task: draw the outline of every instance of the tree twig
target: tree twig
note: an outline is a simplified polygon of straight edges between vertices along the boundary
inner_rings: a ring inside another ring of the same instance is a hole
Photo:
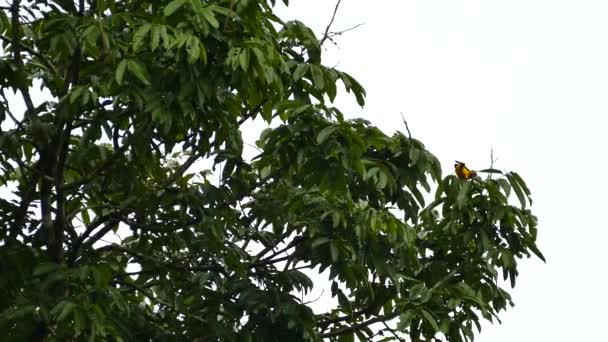
[[[93,171],[89,172],[87,176],[83,177],[82,178],[71,183],[66,184],[62,186],[65,191],[70,191],[74,190],[83,185],[89,182],[98,176],[98,174],[111,165],[130,145],[126,144],[121,146],[118,150],[116,150],[110,158],[109,158]]]
[[[20,48],[20,49],[29,53],[33,56],[39,58],[43,65],[49,69],[49,70],[55,74],[57,74],[57,72],[54,66],[44,55],[39,52],[34,50],[34,49],[22,44],[21,43]],[[3,35],[0,35],[0,40],[4,41],[8,43],[13,43],[11,39]]]
[[[341,2],[341,0],[338,0],[336,3],[331,19],[329,23],[326,27],[324,33],[324,34],[320,42],[319,41],[319,46],[322,46],[324,43],[329,37],[329,31],[334,21],[339,7]]]
[[[13,60],[19,70],[23,71],[24,67],[23,62],[21,58],[21,45],[19,41],[19,26],[20,28],[19,18],[20,0],[14,0],[11,7],[11,21],[12,35],[11,40],[13,52]],[[33,102],[29,93],[27,86],[20,85],[19,89],[22,94],[28,112],[34,112],[34,107]]]
[[[401,338],[396,332],[393,328],[391,328],[384,320],[382,323],[385,327],[398,341],[402,342],[406,342],[405,339]]]
[[[301,303],[304,305],[307,305],[313,303],[317,301],[321,298],[324,293],[324,289],[322,289],[322,291],[316,299]]]
[[[400,112],[402,119],[406,128],[408,134],[408,138],[411,139],[411,132],[410,132],[408,124],[402,112]]]
[[[360,23],[344,30],[339,31],[331,32],[328,34],[327,39],[333,43],[337,48],[338,46],[338,44],[332,39],[336,36],[342,35],[343,34],[347,32],[355,29],[363,25],[364,25],[364,23]],[[334,69],[337,65],[337,63],[335,67],[334,65]]]
[[[318,335],[322,338],[327,338],[334,337],[338,336],[357,331],[362,328],[366,327],[374,323],[383,322],[394,319],[401,313],[396,312],[389,315],[384,315],[380,316],[355,324],[349,326]]]

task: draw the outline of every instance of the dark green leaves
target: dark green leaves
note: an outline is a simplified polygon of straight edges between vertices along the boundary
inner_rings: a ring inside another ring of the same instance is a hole
[[[514,284],[519,259],[534,254],[545,260],[536,245],[536,218],[527,208],[531,193],[519,175],[511,172],[497,179],[463,181],[453,176],[443,177],[439,161],[417,140],[398,132],[390,136],[363,119],[345,120],[350,116],[331,106],[342,86],[363,107],[366,92],[352,75],[322,64],[322,47],[312,30],[299,21],[282,22],[265,2],[176,0],[111,2],[103,0],[81,9],[66,1],[28,9],[28,21],[17,21],[21,49],[16,60],[10,37],[2,45],[6,53],[0,64],[0,123],[0,191],[0,256],[0,330],[7,340],[185,340],[269,341],[370,340],[382,331],[384,337],[394,336],[393,326],[408,340],[431,340],[439,332],[452,342],[471,339],[480,318],[493,319],[512,302],[497,282],[500,272]],[[26,99],[31,84],[39,84],[53,96],[25,111],[3,99],[14,91]],[[312,309],[328,278],[335,301],[328,302],[324,313]],[[248,126],[260,116],[268,125],[253,147]],[[0,11],[0,31],[12,32],[7,9]],[[511,192],[521,201],[519,207],[508,201]],[[435,201],[424,206],[436,183]],[[34,331],[44,331],[48,336],[31,336]],[[248,148],[258,150],[251,161]],[[387,323],[378,330],[372,323]]]
[[[133,37],[133,50],[136,52],[140,49],[143,44],[144,40],[150,31],[152,27],[151,23],[146,23],[142,25],[134,32]]]
[[[324,143],[327,138],[337,129],[338,129],[338,126],[331,125],[326,127],[317,135],[317,139],[316,140],[318,144],[320,144]]]
[[[127,70],[141,82],[147,85],[150,85],[149,76],[148,72],[142,64],[135,60],[128,59],[124,59],[118,64],[115,75],[116,81],[119,85],[123,85],[124,75]]]
[[[163,13],[166,16],[170,16],[186,3],[190,1],[191,0],[173,0],[164,8]]]
[[[525,207],[527,202],[532,203],[530,196],[530,192],[522,178],[518,174],[514,172],[510,172],[505,175],[511,187],[516,194],[522,206]]]

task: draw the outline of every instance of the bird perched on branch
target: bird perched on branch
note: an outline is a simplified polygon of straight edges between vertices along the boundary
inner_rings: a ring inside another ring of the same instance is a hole
[[[465,163],[457,161],[455,161],[455,165],[454,166],[456,175],[460,178],[463,179],[468,180],[475,177],[477,175],[476,171],[472,170],[471,170],[465,166]]]

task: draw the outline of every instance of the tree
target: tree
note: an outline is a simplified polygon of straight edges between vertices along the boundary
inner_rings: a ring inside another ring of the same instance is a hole
[[[388,136],[365,120],[347,120],[332,104],[340,84],[363,106],[365,91],[351,75],[321,64],[321,42],[301,21],[284,22],[273,14],[274,0],[175,0],[171,1],[15,0],[0,11],[0,38],[3,55],[0,61],[0,183],[2,187],[0,245],[0,329],[9,341],[70,341],[74,340],[161,341],[217,340],[312,341],[329,338],[343,341],[381,339],[428,341],[444,336],[449,341],[471,340],[480,315],[491,321],[512,302],[507,291],[501,287],[499,272],[514,285],[517,275],[517,260],[532,253],[544,260],[536,245],[536,219],[528,208],[530,192],[518,174],[510,171],[495,178],[465,180],[443,175],[438,161],[419,141],[400,133]],[[255,158],[245,158],[242,131],[257,117],[276,124],[262,133],[256,144],[260,152]],[[317,312],[301,296],[326,285],[337,302],[330,312]],[[430,192],[432,181],[437,183],[434,199],[426,206],[423,191]],[[309,276],[329,269],[328,284]],[[33,95],[34,86],[44,90],[44,97]],[[212,171],[202,168],[204,160],[213,162]],[[512,191],[520,204],[508,200]]]

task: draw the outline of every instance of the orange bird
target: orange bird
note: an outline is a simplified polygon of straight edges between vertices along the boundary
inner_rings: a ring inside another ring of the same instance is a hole
[[[460,178],[463,179],[468,180],[475,177],[478,174],[473,170],[471,170],[465,166],[465,163],[457,161],[455,161],[455,165],[454,166],[456,175]]]

